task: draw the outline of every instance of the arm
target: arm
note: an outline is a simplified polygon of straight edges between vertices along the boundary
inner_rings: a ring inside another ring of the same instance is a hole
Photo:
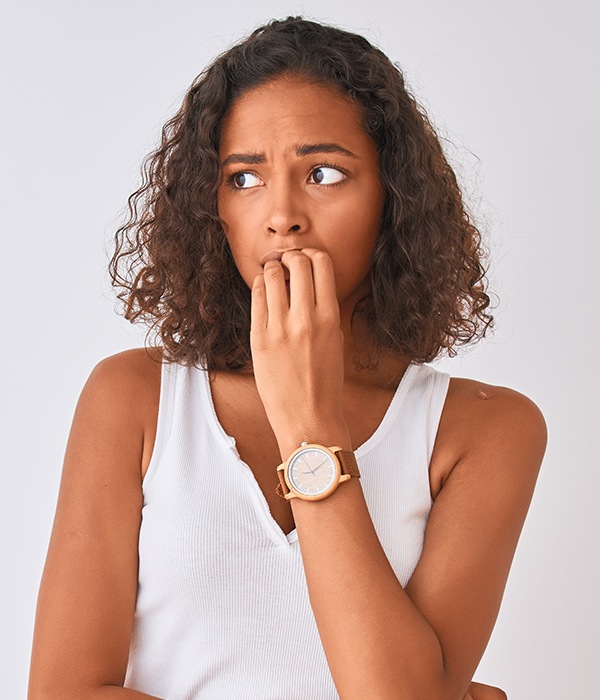
[[[458,436],[451,450],[446,448],[443,458],[452,469],[434,503],[428,520],[422,556],[405,590],[399,583],[379,542],[365,502],[359,479],[350,479],[324,501],[291,500],[311,603],[330,669],[342,700],[462,700],[489,640],[498,613],[509,570],[534,489],[546,442],[545,422],[535,404],[513,391],[498,389],[492,398],[474,397],[462,399],[449,433]],[[331,258],[324,252],[306,248],[284,253],[281,260],[290,270],[291,297],[288,304],[281,265],[270,260],[255,279],[252,290],[251,346],[256,384],[284,460],[304,440],[352,449],[349,432],[341,410],[344,378],[343,339]]]
[[[342,484],[330,498],[317,502],[291,500],[297,528],[311,602],[331,672],[342,699],[462,700],[485,649],[498,613],[509,570],[534,489],[545,443],[545,426],[537,408],[527,398],[508,390],[497,390],[492,399],[479,401],[462,419],[467,420],[472,435],[431,509],[422,556],[405,590],[398,582],[375,533],[358,478]],[[310,440],[349,448],[349,437],[342,425],[323,426]],[[289,428],[280,446],[285,457],[299,444],[303,431]]]
[[[95,367],[82,391],[75,413],[66,451],[56,513],[38,599],[28,691],[29,700],[117,698],[150,698],[144,694],[122,688],[126,670],[137,588],[137,548],[142,506],[141,473],[145,431],[149,416],[145,413],[158,404],[155,376],[161,366],[146,357],[144,350],[133,350],[107,358]]]

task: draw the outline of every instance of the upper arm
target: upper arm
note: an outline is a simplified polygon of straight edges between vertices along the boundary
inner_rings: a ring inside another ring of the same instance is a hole
[[[39,593],[31,664],[29,697],[81,697],[84,691],[105,684],[122,685],[126,668],[137,588],[138,542],[142,502],[140,465],[144,448],[144,434],[149,402],[155,395],[148,378],[157,376],[143,350],[132,350],[107,358],[95,366],[82,391],[75,412],[66,450],[55,518]]]
[[[511,390],[495,388],[491,397],[484,401],[470,386],[472,395],[460,398],[458,402],[462,410],[455,411],[462,437],[461,452],[432,507],[426,528],[424,546],[420,560],[405,590],[415,605],[431,625],[438,637],[444,661],[448,698],[462,698],[486,648],[497,617],[512,561],[534,490],[546,443],[546,426],[540,411],[529,399]]]

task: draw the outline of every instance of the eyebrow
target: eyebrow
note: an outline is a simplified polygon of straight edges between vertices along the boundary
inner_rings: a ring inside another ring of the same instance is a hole
[[[302,157],[308,155],[319,153],[337,153],[358,159],[358,155],[338,144],[334,143],[318,143],[316,144],[302,144],[296,147],[295,151],[297,156]],[[264,154],[258,153],[233,153],[223,160],[222,165],[225,166],[234,163],[239,163],[251,165],[258,164],[263,164],[266,160]]]
[[[339,153],[350,157],[357,158],[360,156],[343,147],[335,143],[319,143],[310,145],[305,144],[301,145],[296,148],[296,154],[299,156],[304,156],[316,153]]]

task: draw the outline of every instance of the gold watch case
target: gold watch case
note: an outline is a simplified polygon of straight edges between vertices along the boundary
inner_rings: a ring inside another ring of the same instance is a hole
[[[336,453],[343,449],[337,445],[329,447],[316,443],[303,442],[289,457],[285,462],[278,466],[277,471],[280,482],[277,487],[277,493],[288,500],[292,498],[314,501],[321,500],[331,495],[341,483],[350,479],[352,474],[343,474],[339,457]]]

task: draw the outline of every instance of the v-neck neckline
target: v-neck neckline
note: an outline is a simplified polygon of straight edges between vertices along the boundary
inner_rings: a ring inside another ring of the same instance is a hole
[[[216,433],[227,445],[232,450],[235,461],[243,467],[243,471],[255,496],[258,505],[263,514],[263,519],[271,531],[276,541],[283,541],[290,545],[298,541],[298,536],[296,527],[286,534],[272,515],[268,502],[251,468],[240,456],[236,446],[236,439],[227,433],[218,418],[211,390],[209,372],[205,367],[199,367],[202,373],[207,403],[210,409],[209,418]],[[420,365],[410,362],[407,367],[399,382],[381,421],[368,439],[353,451],[358,461],[377,445],[384,437],[395,420],[405,397]]]

